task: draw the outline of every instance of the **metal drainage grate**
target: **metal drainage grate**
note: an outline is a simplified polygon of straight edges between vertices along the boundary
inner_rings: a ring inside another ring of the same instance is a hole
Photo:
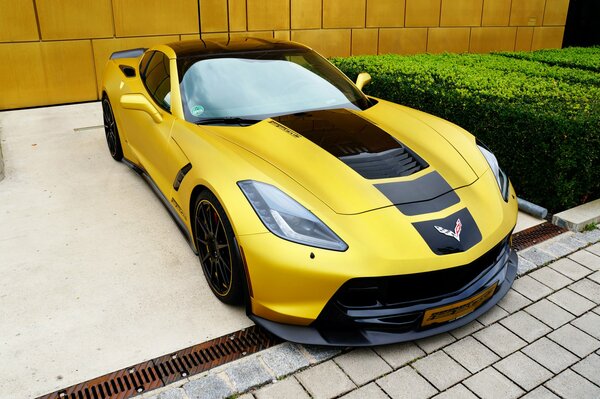
[[[512,235],[512,246],[516,251],[521,250],[561,234],[568,231],[568,230],[557,226],[548,222],[543,223],[519,232]]]
[[[256,325],[200,344],[128,368],[39,397],[38,399],[126,399],[137,395],[143,392],[164,386],[176,381],[262,350],[281,342],[281,340]]]

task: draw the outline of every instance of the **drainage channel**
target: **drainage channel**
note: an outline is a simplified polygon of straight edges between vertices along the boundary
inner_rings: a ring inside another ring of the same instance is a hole
[[[127,399],[153,389],[159,388],[188,377],[271,347],[283,341],[258,326],[251,327],[145,362],[39,397],[38,399]],[[512,245],[515,250],[521,250],[553,237],[560,235],[568,230],[547,222],[513,234],[512,239]]]
[[[262,350],[278,344],[282,341],[258,326],[252,326],[245,329],[145,362],[42,396],[37,399],[127,399],[147,391],[161,387],[195,374],[202,372]]]
[[[568,231],[568,230],[557,226],[548,222],[543,223],[521,231],[512,235],[512,248],[518,251],[529,247],[541,242],[557,236]]]

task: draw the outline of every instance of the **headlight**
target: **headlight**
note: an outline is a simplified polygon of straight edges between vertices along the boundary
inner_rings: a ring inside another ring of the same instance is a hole
[[[296,201],[277,188],[268,184],[250,180],[237,182],[239,186],[265,226],[274,234],[286,240],[315,247],[340,251],[344,251],[349,247],[335,233],[313,214]]]
[[[494,174],[504,201],[508,201],[509,181],[507,176],[503,170],[499,167],[497,159],[494,154],[487,149],[481,142],[477,141],[478,147],[487,161]]]

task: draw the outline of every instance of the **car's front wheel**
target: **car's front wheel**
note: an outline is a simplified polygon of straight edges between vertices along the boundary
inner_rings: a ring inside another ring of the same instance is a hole
[[[225,212],[218,200],[210,191],[204,190],[196,199],[194,217],[194,237],[200,260],[207,281],[214,294],[223,302],[229,304],[242,304],[244,296],[244,283],[242,261],[237,248],[233,230]]]
[[[121,161],[123,157],[123,153],[116,123],[110,102],[106,94],[103,97],[102,102],[104,125],[105,134],[110,154],[115,161]]]

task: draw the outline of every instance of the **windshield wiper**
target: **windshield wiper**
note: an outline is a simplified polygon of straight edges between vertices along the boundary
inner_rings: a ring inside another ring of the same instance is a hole
[[[227,117],[225,118],[208,118],[197,121],[196,124],[201,125],[223,124],[224,125],[249,125],[254,124],[261,121],[260,120],[250,119],[235,117]]]

